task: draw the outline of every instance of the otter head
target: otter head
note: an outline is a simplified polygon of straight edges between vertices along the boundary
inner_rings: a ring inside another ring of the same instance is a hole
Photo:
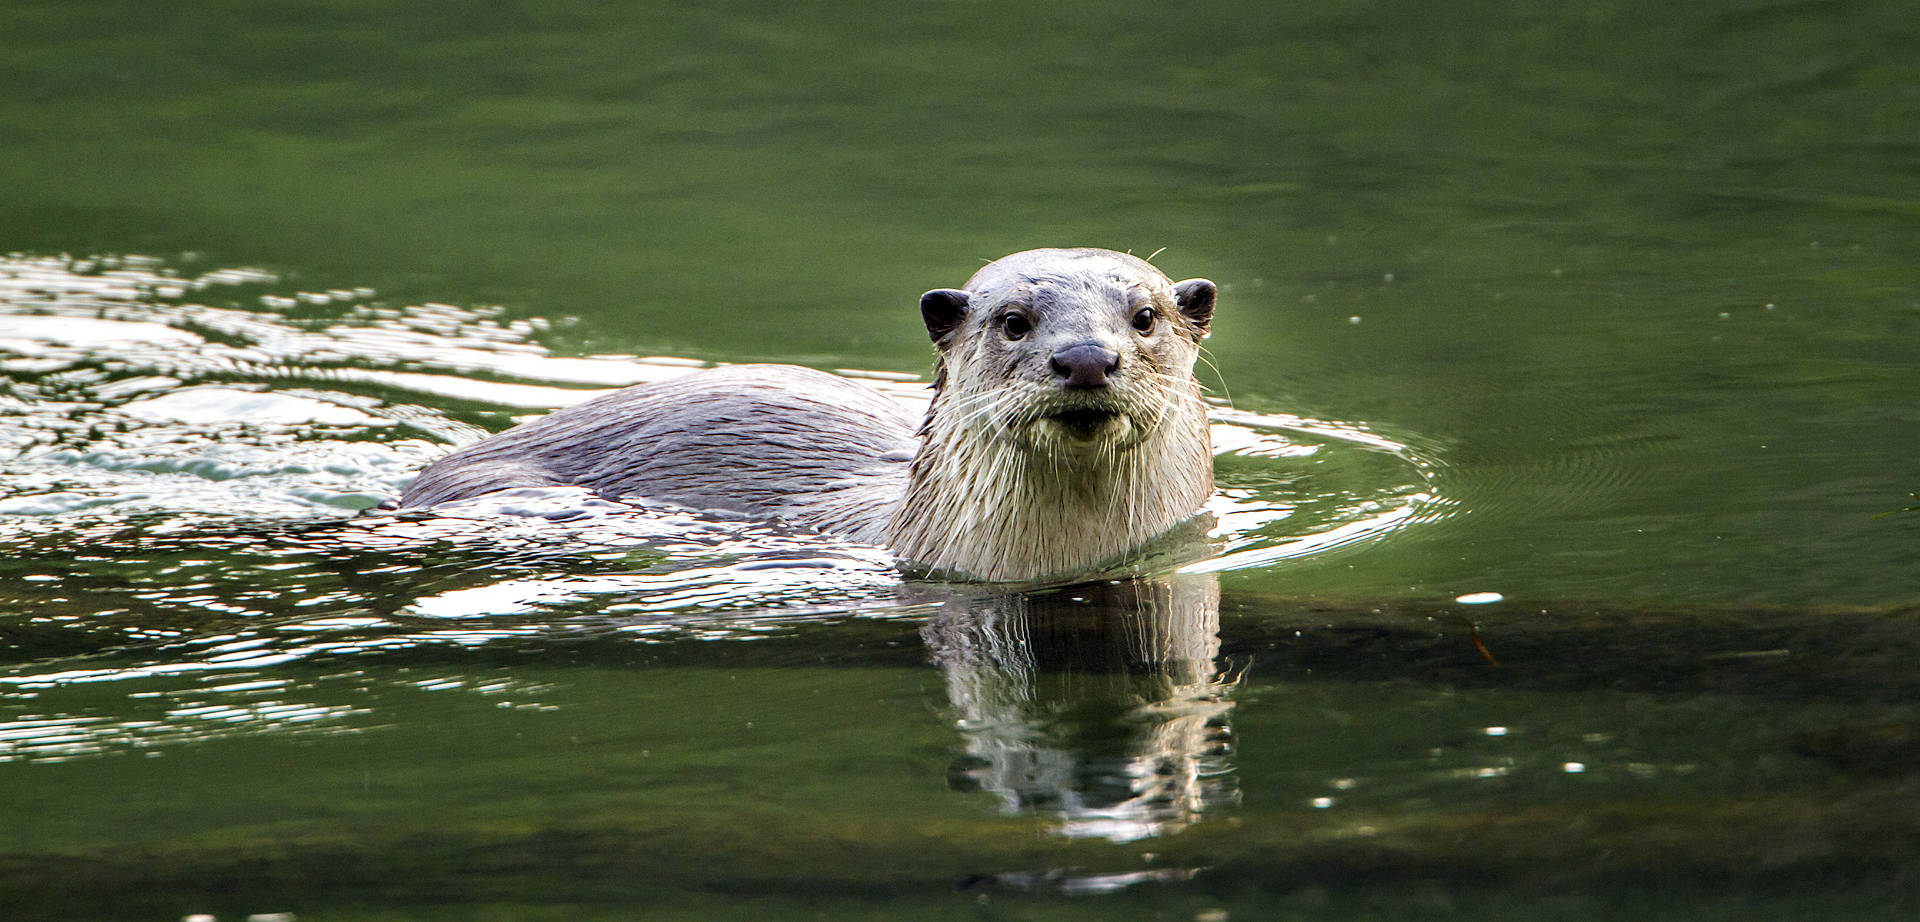
[[[1065,458],[1111,455],[1138,446],[1178,410],[1199,405],[1191,374],[1201,341],[1208,336],[1217,288],[1205,278],[1173,282],[1145,260],[1104,249],[1036,249],[999,259],[977,272],[964,289],[937,289],[922,295],[920,311],[940,354],[936,386],[939,390],[927,435],[938,426],[983,427],[1021,447]]]

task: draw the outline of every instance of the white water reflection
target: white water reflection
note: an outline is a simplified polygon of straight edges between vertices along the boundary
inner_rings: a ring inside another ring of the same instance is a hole
[[[361,729],[344,723],[350,719],[371,713],[368,709],[345,705],[276,700],[210,702],[188,698],[148,719],[65,713],[22,712],[0,723],[0,762],[56,762],[125,750],[157,754],[161,748],[241,735],[269,734],[281,739],[340,734]]]
[[[354,408],[299,395],[267,392],[222,386],[197,386],[172,391],[158,396],[131,401],[119,407],[122,412],[149,419],[192,424],[223,423],[233,422],[277,425],[386,426],[388,422]],[[163,378],[149,381],[171,381]]]
[[[1046,816],[1060,835],[1126,842],[1173,832],[1200,820],[1204,813],[1238,801],[1238,788],[1232,776],[1231,692],[1236,680],[1224,674],[1219,659],[1219,585],[1212,576],[1183,576],[1172,579],[1106,581],[1037,594],[1014,594],[950,601],[928,619],[921,633],[946,678],[964,753],[950,771],[950,782],[961,789],[987,791],[999,797],[1006,811]]]

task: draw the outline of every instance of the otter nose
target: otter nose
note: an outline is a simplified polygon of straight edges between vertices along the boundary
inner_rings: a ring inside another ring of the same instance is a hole
[[[1118,353],[1090,341],[1059,350],[1051,358],[1050,365],[1054,373],[1064,380],[1064,385],[1069,388],[1095,388],[1108,386],[1108,377],[1118,369]]]

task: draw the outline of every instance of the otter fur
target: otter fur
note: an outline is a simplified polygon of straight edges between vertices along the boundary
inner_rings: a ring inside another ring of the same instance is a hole
[[[1145,260],[1106,249],[1027,250],[988,264],[961,289],[930,290],[921,299],[922,318],[938,350],[933,399],[923,419],[872,388],[823,372],[783,365],[727,366],[603,395],[456,450],[427,467],[402,495],[401,506],[428,506],[507,488],[576,485],[614,499],[644,500],[783,521],[888,548],[910,564],[985,581],[1021,581],[1063,575],[1113,561],[1196,513],[1213,489],[1207,413],[1192,373],[1200,342],[1208,335],[1217,289],[1204,278],[1174,283]]]

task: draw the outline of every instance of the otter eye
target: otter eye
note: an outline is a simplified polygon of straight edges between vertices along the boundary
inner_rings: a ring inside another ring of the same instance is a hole
[[[1019,340],[1031,331],[1031,323],[1024,315],[1017,313],[1007,313],[1001,317],[1001,325],[1004,335],[1011,340]]]
[[[1144,335],[1149,333],[1153,330],[1155,318],[1152,308],[1143,308],[1133,315],[1131,322],[1132,327],[1138,332]]]

